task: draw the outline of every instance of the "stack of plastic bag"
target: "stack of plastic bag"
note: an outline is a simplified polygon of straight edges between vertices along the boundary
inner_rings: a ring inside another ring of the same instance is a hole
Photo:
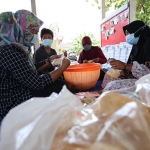
[[[64,88],[61,93],[54,98],[54,93],[53,98],[49,98],[41,100],[31,100],[11,110],[4,120],[2,124],[1,135],[0,148],[4,150],[25,150],[29,149],[36,150],[40,149],[47,150],[146,150],[150,149],[150,107],[146,104],[149,104],[150,90],[150,75],[149,75],[142,78],[136,82],[136,86],[132,88],[133,92],[128,89],[120,94],[116,92],[108,92],[104,93],[93,103],[83,108],[79,100],[76,99],[76,97]],[[35,104],[39,103],[40,105]]]

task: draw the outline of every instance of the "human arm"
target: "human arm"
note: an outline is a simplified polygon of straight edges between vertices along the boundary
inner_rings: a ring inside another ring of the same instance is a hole
[[[51,68],[52,66],[48,61],[48,59],[46,59],[42,61],[35,64],[35,66],[38,72],[42,72],[43,70]]]
[[[113,69],[125,70],[123,69],[125,69],[132,72],[133,76],[137,78],[138,79],[143,76],[148,74],[150,72],[148,67],[146,65],[140,64],[139,63],[135,61],[135,62],[132,63],[134,64],[126,64],[118,60],[113,59],[112,58],[109,62]]]
[[[52,66],[47,60],[46,61],[44,56],[43,58],[43,55],[40,50],[39,48],[38,51],[37,49],[34,55],[34,63],[36,68],[38,72],[42,72],[43,70],[51,68]]]
[[[48,74],[46,74],[39,76],[36,71],[30,65],[25,54],[26,53],[21,52],[16,48],[18,47],[13,47],[13,50],[9,50],[4,53],[3,52],[3,56],[1,56],[1,62],[3,62],[3,65],[4,69],[9,70],[9,71],[11,74],[12,78],[14,78],[18,83],[19,81],[20,85],[30,89],[34,89],[38,90],[43,89],[47,86],[51,84],[55,81],[61,76],[63,72],[69,65],[69,59],[67,62],[63,62],[62,66],[59,69]]]
[[[101,49],[98,47],[97,46],[98,52],[98,57],[93,60],[95,63],[99,63],[103,64],[107,62],[107,60]]]
[[[147,63],[146,65],[142,64],[137,63],[139,62],[134,61],[133,63],[132,70],[131,70],[134,77],[138,78],[137,79],[141,78],[141,77],[146,75],[150,73],[150,71],[148,67],[147,68]]]
[[[52,55],[52,56],[44,60],[44,61],[43,66],[42,64],[39,68],[38,66],[37,69],[38,72],[42,72],[43,70],[51,68],[53,65],[50,63],[55,59],[57,59],[61,57],[61,55]],[[41,63],[43,62],[43,61],[38,63],[37,62],[36,66]]]
[[[117,60],[112,58],[108,60],[108,61],[114,70],[115,69],[122,70],[127,69],[125,70],[131,71],[132,67],[132,64],[127,64],[119,60]]]
[[[55,81],[63,74],[63,72],[69,67],[70,63],[70,60],[69,60],[65,58],[62,60],[62,65],[56,70],[51,72],[50,74],[54,82]]]
[[[82,52],[81,52],[78,59],[78,63],[83,63]]]

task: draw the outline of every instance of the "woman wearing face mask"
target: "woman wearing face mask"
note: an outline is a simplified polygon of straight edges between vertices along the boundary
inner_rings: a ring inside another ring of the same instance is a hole
[[[113,69],[117,69],[122,70],[121,74],[118,79],[114,79],[110,77],[106,74],[103,82],[102,87],[105,88],[103,91],[118,89],[133,86],[136,80],[141,77],[147,74],[149,71],[148,67],[145,66],[146,62],[150,62],[150,29],[144,22],[140,21],[133,21],[128,25],[123,27],[123,30],[126,37],[126,41],[130,44],[133,45],[129,59],[127,63],[127,64],[118,60],[112,59],[109,60],[110,64],[111,65]],[[116,80],[119,80],[119,81],[116,82]],[[120,79],[125,79],[123,80]]]
[[[84,37],[83,37],[82,41],[82,45],[84,49],[83,50],[80,54],[78,61],[80,63],[87,63],[88,61],[92,61],[96,63],[100,63],[103,64],[107,62],[107,60],[102,51],[98,46],[92,46],[92,42],[90,38],[91,37],[86,36]]]
[[[84,63],[93,62],[103,64],[107,62],[107,60],[101,49],[97,46],[92,46],[92,42],[90,38],[91,37],[86,36],[84,37],[83,37],[82,41],[82,45],[84,49],[82,51],[80,54],[78,61],[80,63]],[[100,76],[99,80],[103,80],[105,74],[103,70],[100,71]]]
[[[55,50],[51,48],[51,46],[53,42],[53,32],[49,29],[44,28],[41,30],[41,34],[40,34],[42,42],[42,46],[39,47],[36,51],[34,55],[34,62],[37,63],[46,59],[54,55],[58,55],[57,54]],[[47,68],[46,67],[43,71],[39,72],[39,74],[46,73],[53,71],[55,69],[54,66],[53,66],[49,64],[48,63]]]
[[[66,82],[58,79],[71,63],[68,59],[64,59],[61,66],[56,70],[52,72],[45,74],[39,76],[36,69],[37,69],[46,64],[46,60],[42,61],[35,66],[29,56],[28,46],[33,44],[37,41],[34,39],[36,39],[39,29],[43,23],[40,19],[37,18],[34,14],[29,11],[25,10],[20,10],[15,13],[9,12],[5,12],[0,14],[0,121],[7,114],[10,109],[33,97],[47,97],[53,92],[59,93],[64,85],[66,85]],[[49,58],[49,64],[53,59],[54,58]]]

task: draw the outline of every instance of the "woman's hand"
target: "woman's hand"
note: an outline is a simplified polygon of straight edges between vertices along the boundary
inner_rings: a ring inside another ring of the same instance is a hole
[[[61,66],[65,71],[70,65],[70,60],[65,58],[62,60],[62,64]]]
[[[64,58],[62,62],[62,64],[59,68],[54,71],[50,72],[51,78],[52,76],[53,81],[56,81],[63,73],[69,66],[70,65],[70,61],[71,60],[67,59]]]
[[[108,61],[112,67],[114,69],[123,70],[125,66],[125,63],[115,59],[112,58],[108,60]]]
[[[51,62],[55,59],[61,58],[61,55],[52,55],[52,56],[47,58],[45,61],[47,68],[50,68],[52,66]]]
[[[92,60],[94,61],[92,62],[99,63],[100,59],[101,58],[96,58]]]
[[[88,63],[88,61],[87,60],[83,60],[83,63]]]
[[[67,57],[67,51],[64,51],[64,56]]]
[[[61,55],[51,55],[53,56],[49,57],[49,61],[51,62],[55,59],[61,58]]]

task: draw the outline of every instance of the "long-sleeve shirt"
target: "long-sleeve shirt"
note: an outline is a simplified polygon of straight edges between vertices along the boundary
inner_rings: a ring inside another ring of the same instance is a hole
[[[134,61],[132,67],[131,71],[133,75],[136,78],[132,79],[127,79],[115,78],[117,79],[112,78],[107,75],[105,75],[102,86],[104,88],[103,92],[106,91],[116,90],[119,91],[119,89],[128,88],[129,88],[134,86],[136,81],[142,77],[148,74],[149,74],[150,70],[149,69],[146,65],[142,64],[137,63],[139,62]]]
[[[56,55],[57,54],[55,50],[51,48],[51,49],[50,53],[47,53],[43,45],[39,47],[36,51],[34,55],[34,62],[37,63],[38,63],[48,58],[49,57],[53,56],[51,55]],[[46,69],[39,73],[39,74],[43,74],[48,73],[54,70],[56,68],[53,66],[51,66],[51,68]]]
[[[101,49],[97,46],[92,46],[90,50],[88,51],[83,50],[80,54],[78,61],[79,63],[83,63],[84,60],[88,60],[86,61],[92,60],[96,58],[99,58],[100,59],[99,63],[103,64],[107,62],[107,60]]]
[[[35,70],[30,66],[26,53],[19,47],[13,45],[9,45],[5,46],[0,46],[0,120],[7,114],[10,109],[23,102],[33,97],[30,91],[31,90],[40,90],[53,83],[53,81],[50,75],[51,74],[46,74],[39,76],[36,70]],[[38,68],[39,67],[45,63],[43,60],[42,62],[38,63],[36,67]]]

